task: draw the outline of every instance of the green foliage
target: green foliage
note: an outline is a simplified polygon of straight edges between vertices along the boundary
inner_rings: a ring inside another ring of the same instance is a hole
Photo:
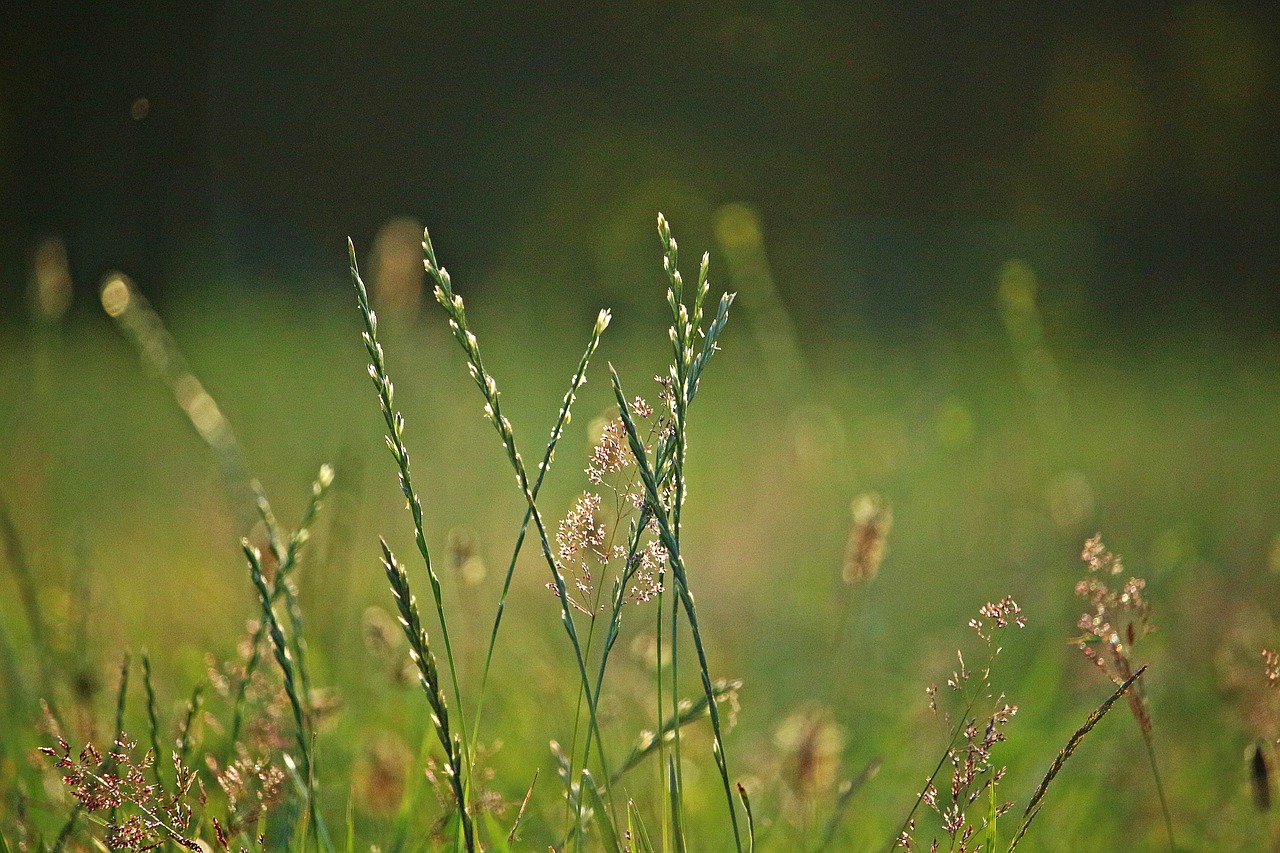
[[[387,356],[416,365],[406,340],[382,329],[351,250],[351,273],[385,436],[410,522],[397,538],[389,512],[371,512],[383,539],[378,574],[372,552],[321,577],[309,543],[332,550],[318,510],[339,472],[324,465],[301,509],[296,533],[282,529],[260,483],[243,477],[248,454],[154,312],[121,277],[110,280],[117,317],[168,386],[217,461],[231,497],[249,504],[242,553],[251,579],[226,612],[252,618],[234,655],[186,665],[155,641],[142,656],[143,703],[129,704],[130,656],[123,657],[106,758],[71,748],[92,741],[101,710],[70,676],[90,655],[60,637],[66,618],[51,606],[18,532],[28,520],[0,504],[4,538],[19,603],[31,640],[13,645],[2,629],[7,713],[30,734],[0,737],[0,781],[7,787],[0,844],[14,851],[53,851],[95,839],[125,847],[203,842],[216,849],[333,850],[324,817],[346,812],[340,844],[348,853],[375,844],[394,851],[540,849],[625,851],[870,849],[931,831],[913,825],[922,804],[935,805],[943,838],[1011,852],[1055,813],[1048,791],[1074,805],[1089,784],[1063,768],[1119,698],[1128,695],[1155,771],[1148,700],[1162,689],[1126,658],[1114,693],[1075,729],[1061,727],[1079,716],[1050,676],[1037,684],[1026,648],[1059,648],[1071,625],[1011,644],[997,678],[997,633],[1020,619],[1011,597],[986,606],[973,624],[986,646],[983,666],[957,670],[959,705],[940,739],[921,737],[908,695],[937,674],[937,662],[889,687],[884,672],[914,669],[916,635],[894,596],[871,586],[887,547],[889,506],[876,503],[874,531],[865,512],[829,537],[829,555],[811,541],[761,572],[718,555],[697,519],[718,497],[700,489],[731,445],[732,428],[695,427],[689,413],[727,323],[733,295],[725,294],[710,313],[708,256],[703,255],[695,288],[683,284],[676,242],[660,217],[672,349],[655,411],[627,392],[611,363],[606,417],[594,447],[616,455],[616,483],[588,478],[589,488],[613,489],[614,511],[582,517],[593,576],[568,558],[574,509],[557,526],[549,507],[571,504],[549,470],[571,440],[571,416],[611,315],[600,311],[555,417],[534,475],[518,449],[513,421],[534,416],[532,407],[500,397],[494,371],[520,347],[508,344],[483,359],[475,326],[428,238],[423,246],[435,293],[503,452],[492,465],[456,434],[430,435],[440,424],[428,407],[396,401]],[[514,544],[492,584],[446,570],[436,531],[467,512],[507,518]],[[317,642],[316,615],[332,589],[356,590],[342,617],[364,608],[365,647]],[[770,695],[776,685],[796,700],[797,645],[833,635],[835,642],[811,656],[833,664],[799,692],[798,708]],[[55,766],[20,767],[12,760],[37,733],[31,696],[37,689],[50,700],[40,738]],[[1194,833],[1189,781],[1171,783],[1165,832]],[[420,612],[412,589],[419,577],[392,549],[407,534],[421,559],[435,614]],[[794,464],[801,454],[783,431],[755,439],[755,455]],[[804,572],[825,560],[841,606],[828,615]],[[729,579],[766,587],[779,616],[747,611]],[[766,497],[768,532],[784,535],[798,490]],[[519,557],[529,526],[537,536],[545,594]],[[555,754],[562,785],[536,785],[553,736],[568,746]],[[217,615],[211,607],[177,630],[178,650]],[[426,375],[406,369],[414,388],[446,380],[435,349]],[[404,406],[427,436],[411,468]],[[1014,829],[1000,823],[1009,793],[1029,801]],[[956,620],[941,599],[923,617],[938,631]],[[875,568],[841,572],[838,551],[845,540],[858,562]],[[749,662],[772,642],[783,662],[769,670]],[[48,794],[60,770],[75,770],[78,782],[58,796]],[[1014,346],[1017,359],[1034,362],[1047,337]],[[140,724],[147,731],[145,755],[124,746]],[[1005,582],[1024,583],[1006,576],[981,579],[981,600]],[[1006,688],[1034,718],[1013,722]],[[456,506],[452,479],[481,495]],[[1050,441],[1055,460],[1070,452],[1065,430]],[[1051,743],[1067,742],[1034,788]],[[973,537],[991,533],[977,509],[970,510]],[[899,513],[896,532],[922,526],[918,515]],[[734,729],[740,689],[752,721]],[[383,608],[395,609],[401,628],[382,630]],[[780,619],[796,637],[759,635]],[[333,717],[327,693],[340,687],[345,706]],[[953,793],[930,791],[949,766]],[[896,835],[888,815],[900,817],[915,794],[915,804]],[[637,592],[655,564],[656,595]],[[745,363],[727,356],[726,382]],[[1043,651],[1051,676],[1065,665]],[[878,624],[877,608],[905,621]],[[1111,622],[1091,628],[1106,645]],[[834,401],[841,389],[830,382],[819,389]],[[400,688],[406,679],[420,682],[421,695]],[[69,583],[87,603],[86,580]],[[964,431],[938,431],[945,445]],[[744,540],[755,531],[729,520]],[[874,736],[845,738],[856,725]],[[548,631],[558,609],[561,635]],[[937,759],[924,790],[917,782]]]

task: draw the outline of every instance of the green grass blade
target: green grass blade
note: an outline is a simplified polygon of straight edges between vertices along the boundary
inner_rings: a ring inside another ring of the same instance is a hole
[[[754,853],[755,843],[755,831],[754,818],[748,794],[745,787],[739,782],[736,787],[740,798],[742,802],[747,823],[748,841],[748,853]]]
[[[467,720],[462,708],[462,698],[455,658],[443,602],[441,583],[435,571],[426,539],[424,515],[421,501],[413,483],[409,454],[403,439],[405,420],[394,404],[394,388],[386,369],[383,349],[378,340],[377,317],[370,304],[366,288],[360,276],[353,242],[348,240],[350,272],[365,330],[362,337],[370,361],[368,371],[377,392],[381,409],[387,429],[386,441],[398,469],[401,490],[408,504],[413,521],[415,542],[426,569],[431,588],[455,702],[463,752],[455,771],[462,775],[463,790],[469,789],[471,766]]]
[[[593,776],[589,770],[583,769],[582,774],[582,784],[588,796],[587,798],[595,813],[595,821],[600,830],[602,842],[607,853],[624,853],[618,837],[617,832],[608,810],[602,798],[600,790]]]
[[[675,767],[675,756],[668,756],[669,766],[668,778],[669,782],[670,815],[672,823],[672,838],[677,853],[686,853],[686,844],[682,822],[681,797],[678,786],[678,774]]]
[[[655,853],[653,844],[648,833],[642,817],[634,801],[629,799],[627,805],[627,812],[628,834],[635,853]]]
[[[554,457],[556,447],[571,418],[571,410],[577,394],[585,382],[587,367],[599,345],[601,337],[609,322],[609,312],[602,312],[599,317],[563,400],[541,461],[538,467],[538,474],[531,488],[531,493],[535,501]],[[532,508],[527,508],[509,561],[491,631],[483,669],[472,734],[472,752],[474,753],[479,733],[486,690],[497,640],[517,561],[522,548],[533,513]]]
[[[688,621],[698,660],[713,730],[713,754],[723,785],[737,849],[741,851],[741,838],[723,743],[723,737],[705,650],[698,624],[695,602],[688,585],[678,539],[674,532],[671,520],[663,510],[656,477],[630,412],[627,400],[616,372],[611,366],[611,378],[615,394],[627,433],[630,446],[646,489],[647,499],[653,506],[661,540],[668,553],[668,560],[674,576],[676,591]]]
[[[428,272],[435,281],[434,296],[450,317],[449,325],[455,339],[466,355],[469,373],[485,400],[484,413],[499,435],[537,531],[545,560],[549,568],[561,607],[562,623],[570,641],[579,673],[581,687],[588,706],[589,726],[587,745],[588,754],[593,733],[600,752],[599,759],[605,786],[605,798],[611,805],[613,801],[609,787],[609,774],[597,713],[597,699],[586,669],[585,657],[573,618],[565,580],[556,560],[522,457],[519,452],[511,423],[502,413],[500,396],[496,382],[485,368],[476,337],[469,328],[462,297],[453,292],[449,272],[438,263],[428,234],[424,232],[423,244]],[[609,311],[600,311],[593,335],[600,336],[610,322]]]
[[[152,681],[152,672],[150,658],[145,649],[142,653],[142,664],[143,680],[147,718],[153,757],[152,769],[157,783],[161,790],[165,790],[165,785],[160,768],[164,758],[159,742],[160,725],[156,705],[156,699]]]
[[[1123,683],[1102,703],[1089,716],[1084,723],[1072,735],[1065,746],[1061,749],[1030,799],[1018,828],[1014,833],[1007,849],[1008,853],[1013,853],[1039,812],[1049,787],[1068,760],[1082,741],[1111,709],[1117,701],[1127,693],[1145,673],[1147,667],[1143,666]]]
[[[38,586],[15,522],[5,500],[0,495],[0,537],[3,537],[7,561],[16,582],[37,660],[38,687],[55,720],[62,724],[53,693],[54,680],[53,655],[50,647],[51,635],[44,620],[43,612],[39,604]],[[21,680],[13,680],[12,684],[21,687]]]
[[[432,722],[446,757],[445,769],[458,809],[460,826],[468,852],[476,849],[472,819],[465,791],[466,779],[461,739],[451,731],[447,702],[434,656],[404,569],[386,543],[381,541],[383,567],[395,597],[405,635],[409,643],[412,658],[418,670],[419,680],[432,711]]]
[[[666,719],[658,733],[648,732],[641,735],[633,746],[632,751],[614,772],[615,784],[624,775],[659,750],[660,741],[670,741],[676,730],[709,715],[707,698],[705,694],[690,700],[683,700],[678,704],[677,712]],[[717,679],[713,684],[713,696],[717,701],[726,698],[741,688],[743,681],[735,679]]]
[[[814,849],[814,853],[822,853],[829,848],[852,800],[865,784],[878,773],[882,763],[878,757],[871,760],[858,775],[841,785],[831,814],[825,824],[818,844]]]

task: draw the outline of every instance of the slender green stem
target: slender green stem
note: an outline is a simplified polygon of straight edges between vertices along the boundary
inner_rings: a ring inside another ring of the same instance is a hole
[[[736,849],[741,853],[742,845],[735,804],[728,771],[718,709],[714,700],[714,688],[697,618],[695,601],[689,588],[679,542],[672,527],[672,522],[663,508],[656,477],[643,444],[639,436],[618,376],[611,366],[611,379],[632,452],[645,485],[648,500],[654,507],[654,519],[658,523],[660,539],[667,551],[668,562],[673,574],[676,593],[689,623],[691,636],[698,659],[704,691],[708,698],[713,734],[713,755],[722,780],[734,835]]]
[[[538,474],[530,491],[536,500],[546,474],[554,458],[555,449],[571,417],[571,408],[576,399],[576,395],[586,381],[586,371],[591,358],[598,347],[604,327],[597,324],[583,353],[563,400],[542,459],[538,467]],[[491,631],[483,669],[472,729],[472,755],[477,746],[488,681],[496,643],[517,561],[527,534],[528,526],[532,518],[532,509],[526,508],[522,524],[509,561]]]
[[[409,643],[411,656],[419,672],[419,679],[432,710],[432,721],[446,756],[445,770],[458,805],[461,828],[467,851],[474,851],[476,847],[470,811],[465,789],[466,780],[461,739],[451,733],[446,697],[441,687],[436,660],[431,650],[426,632],[422,625],[416,601],[411,591],[406,572],[384,541],[381,542],[383,566],[395,597],[405,635]]]
[[[914,815],[923,801],[926,793],[932,786],[937,777],[950,758],[955,747],[963,733],[966,725],[979,698],[987,692],[990,684],[990,671],[999,649],[993,647],[982,670],[983,674],[982,680],[973,691],[957,724],[953,726],[951,737],[937,764],[921,790],[890,844],[886,849],[886,853],[892,853],[899,845],[899,841],[910,825]]]
[[[286,695],[289,700],[295,723],[295,736],[302,763],[302,777],[309,816],[316,829],[317,847],[332,853],[332,844],[316,802],[316,775],[314,753],[311,745],[303,702],[300,696],[290,646],[281,629],[272,605],[272,595],[262,571],[260,553],[243,540],[242,549],[249,564],[251,579],[258,592],[265,624],[272,643],[274,655],[283,677]]]
[[[1152,772],[1161,808],[1169,846],[1171,853],[1176,853],[1176,845],[1171,814],[1158,766],[1154,748],[1153,739],[1149,731],[1143,731],[1143,737],[1144,743]]]
[[[408,504],[413,522],[415,543],[426,569],[431,588],[455,701],[458,707],[458,718],[463,752],[457,772],[465,774],[464,788],[469,789],[471,762],[467,722],[462,710],[462,699],[456,663],[444,608],[441,583],[434,569],[425,534],[424,515],[420,498],[413,484],[409,454],[403,439],[405,420],[394,405],[394,388],[386,369],[383,350],[377,335],[377,317],[370,304],[367,291],[359,273],[353,244],[349,240],[350,271],[365,329],[362,337],[370,360],[368,371],[377,391],[381,408],[388,431],[386,441],[398,468],[401,490]]]
[[[146,702],[146,708],[153,759],[153,772],[158,786],[163,790],[165,786],[160,769],[163,759],[159,741],[159,733],[160,725],[156,705],[156,700],[152,680],[152,669],[148,653],[144,650],[142,654],[142,663],[144,690]]]
[[[612,803],[607,762],[597,716],[597,698],[591,688],[583,651],[572,616],[566,582],[554,556],[547,531],[536,502],[522,457],[518,450],[512,425],[502,413],[500,397],[496,383],[484,366],[476,337],[469,329],[462,297],[453,292],[449,272],[438,263],[428,234],[424,233],[424,248],[427,270],[436,283],[434,296],[450,317],[449,324],[455,338],[466,355],[470,374],[485,399],[484,414],[498,433],[538,534],[544,557],[548,565],[561,607],[562,622],[570,641],[587,702],[591,728],[588,738],[593,732],[599,748],[606,800]],[[608,310],[599,312],[594,332],[595,336],[601,335],[611,320]]]

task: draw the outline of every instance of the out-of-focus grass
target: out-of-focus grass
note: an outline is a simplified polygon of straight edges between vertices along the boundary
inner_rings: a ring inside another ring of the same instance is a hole
[[[731,324],[691,422],[686,553],[715,675],[744,678],[742,713],[730,740],[731,773],[767,782],[777,766],[776,727],[805,704],[825,703],[846,732],[843,777],[882,755],[885,768],[851,805],[840,849],[871,849],[887,840],[946,741],[925,705],[924,686],[946,679],[969,617],[985,602],[1012,593],[1031,621],[1002,654],[995,680],[1021,708],[1000,759],[1011,765],[1003,793],[1025,801],[1057,749],[1110,689],[1065,641],[1076,633],[1080,543],[1098,529],[1148,585],[1159,633],[1145,642],[1157,743],[1181,840],[1190,847],[1259,846],[1267,836],[1266,820],[1251,812],[1242,750],[1258,733],[1245,727],[1239,680],[1262,677],[1257,644],[1272,641],[1273,548],[1280,526],[1274,486],[1280,479],[1280,353],[1215,336],[1063,347],[1056,360],[1063,422],[1048,436],[992,308],[992,322],[963,336],[870,334],[851,340],[807,332],[809,379],[796,387],[774,387],[746,324]],[[107,320],[85,312],[47,334],[9,325],[0,329],[0,486],[29,545],[52,620],[67,620],[77,541],[91,564],[93,649],[106,683],[124,648],[149,647],[163,711],[184,701],[207,650],[225,656],[256,607],[216,466],[164,388],[146,377]],[[345,288],[305,303],[242,293],[231,302],[172,304],[166,312],[174,336],[230,421],[286,526],[298,517],[319,464],[334,461],[347,499],[328,506],[300,575],[316,682],[340,689],[346,710],[319,742],[335,819],[346,799],[344,766],[381,738],[417,749],[427,725],[421,696],[394,683],[363,648],[360,619],[368,606],[391,610],[375,542],[380,532],[401,552],[412,545],[364,364],[357,318]],[[432,305],[415,324],[385,339],[433,546],[442,554],[451,528],[473,531],[489,573],[477,587],[444,573],[465,690],[477,676],[502,571],[524,506],[443,321]],[[551,780],[548,739],[567,739],[574,698],[572,664],[535,550],[523,556],[490,691],[489,732],[504,742],[493,758],[499,790],[518,804],[537,766],[544,769],[525,840],[550,841],[561,805]],[[1024,850],[1160,849],[1162,825],[1135,724],[1117,713],[1091,735],[1058,781]],[[587,316],[531,325],[476,296],[469,304],[509,416],[526,442],[545,437],[591,321]],[[664,327],[616,317],[539,502],[548,518],[559,517],[583,487],[590,420],[611,410],[603,358],[617,365],[635,394],[666,359]],[[891,502],[895,521],[883,570],[857,603],[841,649],[832,651],[851,498],[870,490]],[[621,727],[650,705],[642,655],[622,654],[604,687],[602,723]],[[719,816],[711,761],[704,761],[686,794],[694,838],[713,839]],[[0,614],[20,650],[27,643],[11,575],[0,575]],[[387,824],[358,803],[359,836],[377,844]],[[333,550],[336,517],[353,529],[350,551]],[[778,815],[767,793],[752,798],[759,819]],[[625,644],[650,621],[630,614]]]

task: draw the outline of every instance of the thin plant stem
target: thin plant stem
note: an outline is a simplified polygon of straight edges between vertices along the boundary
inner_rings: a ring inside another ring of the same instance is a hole
[[[281,629],[272,605],[272,595],[262,571],[260,553],[246,541],[242,541],[242,549],[249,564],[251,579],[258,592],[264,621],[272,644],[274,655],[283,677],[286,695],[289,700],[295,723],[295,738],[302,762],[302,777],[309,816],[316,829],[316,846],[332,853],[332,844],[316,802],[316,778],[315,761],[302,700],[300,696],[290,646]]]
[[[538,474],[531,488],[532,495],[536,499],[546,475],[554,458],[555,449],[571,417],[571,408],[576,399],[576,395],[586,381],[586,371],[591,358],[599,345],[604,328],[598,324],[593,331],[563,400],[542,459],[538,467]],[[473,755],[477,746],[488,681],[496,643],[516,565],[532,516],[532,509],[526,508],[519,534],[514,545],[505,576],[490,635],[483,668],[472,730],[472,751]]]
[[[450,329],[466,356],[470,375],[485,399],[484,414],[498,433],[538,534],[544,557],[549,567],[561,606],[562,621],[571,644],[588,706],[591,727],[587,737],[594,733],[600,752],[601,774],[605,787],[605,798],[612,806],[613,800],[609,785],[609,772],[597,716],[597,698],[592,690],[586,667],[584,654],[573,619],[565,580],[552,552],[549,536],[537,505],[522,457],[517,448],[512,424],[502,413],[500,397],[496,383],[484,366],[476,337],[469,329],[462,297],[453,291],[449,274],[438,262],[428,233],[424,232],[423,246],[426,257],[426,269],[436,283],[434,294],[437,301],[448,313]],[[594,334],[599,336],[609,324],[612,315],[603,309],[597,317]]]
[[[914,801],[912,806],[887,848],[885,853],[892,853],[899,845],[899,841],[908,828],[925,795],[949,759],[965,728],[964,722],[969,719],[977,700],[989,689],[990,670],[999,649],[993,648],[982,671],[984,675],[981,681],[975,688],[966,705],[964,712],[959,718],[959,723],[953,727],[952,735],[937,764]]]
[[[376,315],[371,306],[366,288],[360,276],[353,243],[348,240],[350,270],[365,328],[362,338],[370,360],[368,371],[376,389],[387,430],[386,442],[398,467],[401,490],[408,504],[413,522],[415,543],[425,566],[430,584],[454,698],[458,708],[458,718],[463,751],[457,772],[466,774],[464,785],[469,791],[471,761],[466,717],[462,712],[462,697],[456,663],[444,608],[441,583],[435,571],[426,539],[422,504],[413,483],[409,454],[403,439],[405,420],[394,405],[394,388],[386,369],[383,349],[378,340]]]
[[[1122,696],[1126,694],[1145,673],[1147,667],[1143,666],[1118,687],[1086,720],[1071,736],[1058,754],[1030,799],[1018,828],[1012,836],[1006,853],[1013,852],[1038,814],[1043,800],[1049,787],[1079,745]]]
[[[156,699],[152,679],[152,670],[149,655],[144,649],[142,656],[142,666],[144,690],[146,702],[146,707],[153,758],[152,769],[158,786],[164,791],[165,785],[160,769],[162,761],[162,755],[159,740],[160,725],[156,705]]]
[[[1143,739],[1162,811],[1163,818],[1171,853],[1176,853],[1176,845],[1171,814],[1158,766],[1154,748],[1153,739],[1149,731],[1143,731]]]
[[[632,417],[616,371],[610,366],[612,383],[626,430],[630,446],[645,485],[648,501],[654,505],[654,517],[658,524],[660,539],[667,551],[668,561],[673,574],[676,592],[690,626],[690,632],[698,659],[704,690],[708,698],[713,734],[713,755],[723,783],[729,813],[734,832],[735,847],[741,853],[742,847],[741,837],[727,765],[718,710],[714,698],[714,690],[704,645],[698,623],[695,602],[689,587],[679,543],[667,514],[662,508],[657,479]]]

